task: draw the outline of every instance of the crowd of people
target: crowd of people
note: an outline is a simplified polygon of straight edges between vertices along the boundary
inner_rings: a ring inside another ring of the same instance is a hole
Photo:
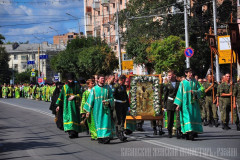
[[[65,77],[68,80],[64,83],[48,84],[39,86],[38,84],[34,85],[30,85],[26,84],[13,86],[4,84],[1,89],[2,94],[2,98],[17,98],[21,97],[51,102],[50,109],[55,116],[55,121],[59,129],[67,132],[70,138],[77,138],[79,133],[84,132],[91,135],[91,140],[104,144],[110,143],[114,136],[117,136],[121,141],[125,142],[128,138],[124,135],[130,135],[134,130],[143,131],[142,125],[144,121],[125,120],[130,111],[129,93],[130,87],[129,79],[124,75],[117,76],[113,75],[106,76],[102,75],[96,75],[86,81],[83,80],[77,81],[71,72]],[[237,82],[235,85],[230,82],[230,76],[228,73],[223,76],[221,83],[215,82],[211,74],[207,75],[206,79],[199,79],[197,75],[193,76],[192,69],[188,68],[185,71],[185,77],[176,78],[174,71],[169,71],[165,80],[159,89],[163,91],[162,98],[161,110],[165,110],[165,120],[167,120],[166,127],[168,131],[168,137],[171,139],[174,133],[178,139],[183,138],[191,141],[204,131],[202,126],[218,127],[221,122],[223,131],[231,129],[229,126],[231,107],[231,102],[233,106],[233,119],[239,132],[240,129],[238,111],[237,106],[240,106],[240,82]],[[157,125],[159,128],[159,135],[165,134],[162,130],[162,124],[158,121],[152,121],[153,134],[157,136]],[[219,122],[218,108],[220,110],[221,118]]]
[[[21,97],[31,99],[40,100],[48,102],[50,102],[54,91],[56,87],[55,83],[51,84],[40,85],[38,84],[27,84],[27,83],[20,85],[22,84],[16,85],[12,85],[4,83],[1,87],[0,85],[0,93],[1,91],[0,97],[5,98],[19,98]]]

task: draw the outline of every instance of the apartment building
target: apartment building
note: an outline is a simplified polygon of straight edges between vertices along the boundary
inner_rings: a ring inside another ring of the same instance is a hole
[[[7,44],[1,45],[6,48],[5,49],[6,51],[9,55],[10,61],[8,62],[9,66],[9,68],[11,68],[19,73],[24,72],[28,69],[32,69],[33,68],[38,71],[38,67],[39,65],[40,69],[42,76],[46,78],[46,81],[51,82],[54,77],[55,74],[58,74],[51,70],[50,63],[50,61],[51,57],[55,55],[59,52],[65,49],[65,46],[61,45],[48,44],[47,42],[44,42],[40,44],[20,44],[16,43],[12,44]],[[49,57],[45,59],[40,59],[40,63],[38,63],[39,55],[41,56],[46,55]],[[29,61],[33,62],[35,64],[29,64]],[[38,50],[40,46],[40,51],[38,56]]]
[[[238,5],[237,3],[238,6],[237,11],[238,23],[240,23],[240,0],[238,0]]]
[[[66,46],[68,41],[72,41],[70,40],[74,39],[79,36],[79,33],[70,32],[62,35],[58,35],[53,37],[53,44],[59,45],[63,45]],[[81,32],[80,34],[82,35]]]
[[[107,44],[111,47],[116,54],[117,58],[118,56],[118,51],[117,40],[119,35],[118,34],[116,30],[115,17],[114,17],[116,13],[118,8],[119,11],[125,9],[127,4],[128,0],[84,0],[85,30],[85,35],[88,36],[100,37],[105,40]],[[122,47],[121,51],[122,55],[121,54],[122,66],[122,71],[125,75],[129,73],[134,72],[133,68],[133,61],[126,56],[126,52]],[[124,30],[125,29],[119,28],[120,30]]]

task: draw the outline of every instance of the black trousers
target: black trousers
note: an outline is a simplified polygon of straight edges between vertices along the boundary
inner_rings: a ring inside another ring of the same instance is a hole
[[[167,114],[168,128],[167,127],[168,131],[172,131],[174,120],[174,112],[176,111],[167,110]]]
[[[115,124],[118,128],[118,131],[124,131],[124,125],[126,118],[127,111],[128,109],[128,105],[127,107],[126,103],[123,103],[115,102],[116,117],[117,117]]]

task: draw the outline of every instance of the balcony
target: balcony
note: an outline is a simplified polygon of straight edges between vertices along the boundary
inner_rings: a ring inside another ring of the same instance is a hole
[[[109,22],[112,26],[113,25],[115,21],[114,20],[114,14],[110,14],[112,15],[109,15]]]
[[[109,3],[115,3],[117,1],[115,0],[109,0]]]
[[[93,25],[86,25],[86,32],[88,32],[93,31],[92,26]]]
[[[108,6],[109,4],[109,0],[102,0],[101,3],[102,6]]]
[[[97,11],[100,11],[100,2],[93,2],[92,8]]]
[[[92,7],[90,6],[86,6],[86,14],[91,15],[92,13]]]
[[[101,21],[96,21],[95,23],[94,30],[98,30],[101,29],[100,22]]]
[[[104,27],[109,27],[110,26],[109,21],[110,17],[109,19],[109,15],[108,17],[104,17],[102,23]]]
[[[111,35],[110,38],[110,45],[115,45],[117,41],[116,40],[116,36],[115,35]]]

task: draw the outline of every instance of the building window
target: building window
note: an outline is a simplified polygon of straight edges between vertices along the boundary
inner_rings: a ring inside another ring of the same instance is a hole
[[[35,54],[32,54],[32,60],[35,60]]]
[[[115,3],[113,3],[113,8],[115,8]]]
[[[23,56],[21,56],[21,60],[27,60],[27,56],[25,55]]]
[[[122,0],[120,0],[120,5],[122,5]]]
[[[18,64],[14,64],[14,70],[16,70],[17,72],[18,68]]]
[[[132,60],[126,55],[128,54],[123,54],[123,61],[127,61]]]
[[[27,64],[25,63],[21,63],[21,69],[24,70],[27,68]]]
[[[73,38],[73,35],[68,35],[68,38]]]
[[[14,56],[14,60],[17,60],[17,57],[19,56],[15,55]]]
[[[117,46],[114,46],[114,50],[117,50]]]
[[[98,11],[98,16],[100,16],[100,11]]]
[[[109,7],[106,7],[107,13],[109,11]]]
[[[240,0],[238,0],[238,6],[240,6]]]

